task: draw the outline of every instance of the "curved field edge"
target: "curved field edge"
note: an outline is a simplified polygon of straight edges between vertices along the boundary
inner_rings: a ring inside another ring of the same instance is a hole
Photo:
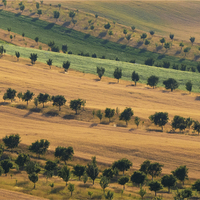
[[[185,64],[189,67],[193,67],[196,66],[197,62],[185,59],[180,59],[176,57],[156,53],[143,49],[139,49],[105,40],[71,29],[51,23],[44,21],[40,20],[37,18],[32,18],[25,16],[1,10],[0,11],[0,28],[6,30],[7,30],[8,26],[12,27],[12,31],[21,35],[23,31],[26,37],[33,39],[37,36],[39,37],[39,41],[46,44],[54,40],[56,44],[60,47],[64,44],[68,44],[68,50],[74,54],[78,54],[82,52],[91,54],[96,53],[98,57],[106,56],[106,58],[115,60],[114,59],[118,58],[122,61],[129,61],[135,59],[137,63],[143,64],[146,59],[150,57],[154,58],[156,61],[161,62],[165,60],[170,61],[171,65],[174,63],[179,64]]]
[[[86,73],[96,74],[96,67],[105,67],[105,76],[113,78],[113,73],[116,67],[122,68],[122,79],[131,81],[131,75],[134,70],[140,75],[140,83],[146,83],[149,76],[154,75],[159,76],[159,81],[158,86],[164,87],[163,86],[162,82],[168,78],[173,78],[177,80],[179,84],[179,89],[186,90],[185,87],[186,82],[190,80],[193,84],[193,92],[200,92],[200,87],[199,89],[200,81],[200,74],[191,72],[160,68],[138,64],[134,64],[120,61],[115,61],[111,60],[94,58],[60,53],[55,53],[50,51],[46,51],[16,46],[12,45],[4,44],[4,48],[6,49],[7,54],[15,56],[15,52],[19,50],[21,57],[25,58],[29,58],[31,53],[37,53],[38,57],[38,61],[45,63],[50,57],[53,61],[54,66],[62,67],[62,63],[67,60],[71,62],[70,68],[76,70]]]

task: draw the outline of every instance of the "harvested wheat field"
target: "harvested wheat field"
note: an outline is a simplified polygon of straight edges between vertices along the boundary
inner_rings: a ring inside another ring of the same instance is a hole
[[[159,128],[150,129],[146,130],[146,126],[142,126],[137,129],[134,125],[130,124],[127,128],[89,122],[65,119],[59,116],[55,117],[47,117],[40,113],[31,112],[27,110],[15,108],[1,103],[0,110],[1,130],[0,137],[14,133],[18,133],[21,137],[21,142],[29,145],[36,140],[44,138],[50,140],[50,150],[54,150],[58,145],[63,146],[72,146],[75,152],[75,156],[80,158],[89,159],[96,154],[98,162],[110,164],[115,160],[125,157],[129,159],[133,162],[133,168],[138,169],[140,164],[146,159],[164,164],[163,172],[168,173],[180,165],[188,165],[190,178],[199,178],[200,174],[200,154],[199,149],[200,137],[191,134],[189,135],[174,133],[172,134],[165,132],[170,130],[169,123],[163,132],[158,132]],[[50,70],[46,65],[38,63],[34,66],[30,65],[28,61],[24,60],[18,62],[14,62],[15,58],[9,56],[0,60],[0,91],[1,89],[0,98],[3,103],[2,96],[8,87],[24,92],[28,89],[38,95],[40,92],[52,95],[64,95],[67,100],[67,107],[70,100],[79,98],[86,99],[86,108],[94,108],[103,110],[107,107],[116,108],[118,106],[121,112],[125,107],[131,107],[134,111],[134,115],[147,120],[150,115],[157,111],[164,111],[169,113],[170,121],[176,115],[180,115],[184,117],[190,117],[200,121],[199,108],[198,94],[189,94],[181,91],[167,92],[162,88],[152,89],[144,85],[140,85],[133,87],[130,82],[122,81],[117,85],[114,79],[103,77],[103,81],[98,81],[95,75],[84,74],[74,71],[64,74],[62,69],[54,67]],[[17,99],[12,105],[19,103]],[[30,106],[34,104],[31,101]]]
[[[0,189],[1,196],[1,200],[11,200],[9,199],[16,200],[20,200],[18,199],[23,200],[45,200],[45,198],[42,198],[38,197],[25,194],[20,192],[16,192],[3,189]]]

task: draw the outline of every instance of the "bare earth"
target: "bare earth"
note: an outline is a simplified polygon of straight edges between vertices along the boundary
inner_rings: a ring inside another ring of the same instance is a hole
[[[23,200],[45,200],[45,198],[38,197],[29,195],[23,193],[11,191],[10,190],[0,189],[0,193],[1,195],[0,199],[3,200],[20,200],[18,199]]]
[[[200,153],[199,151],[200,137],[193,135],[175,134],[163,133],[155,131],[147,131],[145,126],[141,127],[137,129],[132,125],[127,128],[115,127],[110,125],[96,124],[80,121],[64,119],[60,117],[46,117],[39,113],[34,113],[3,105],[3,102],[0,107],[0,113],[1,127],[0,137],[14,133],[20,134],[22,142],[29,145],[36,140],[44,138],[50,141],[50,149],[54,150],[58,145],[63,146],[73,146],[76,155],[74,156],[89,159],[96,154],[98,161],[110,164],[115,160],[125,157],[129,159],[133,162],[133,168],[138,169],[140,164],[146,159],[164,164],[163,173],[169,173],[180,165],[188,165],[190,178],[199,178],[200,174]],[[20,63],[0,59],[0,100],[8,87],[24,92],[28,89],[38,95],[39,92],[46,92],[52,95],[60,94],[65,96],[68,102],[72,99],[81,98],[87,100],[86,107],[104,109],[108,107],[114,108],[119,107],[121,111],[126,107],[132,107],[134,111],[134,115],[146,119],[156,111],[164,111],[168,112],[171,121],[175,114],[200,120],[199,111],[199,101],[195,100],[198,94],[188,94],[180,92],[165,92],[161,89],[152,89],[144,85],[140,85],[133,87],[130,82],[123,81],[119,84],[114,84],[116,80],[103,77],[102,81],[96,81],[96,76],[71,71],[65,74],[56,68],[49,70],[47,66],[39,63],[33,66],[29,65],[27,60]],[[165,127],[165,131],[170,131],[170,126]],[[9,57],[10,60],[17,60]]]

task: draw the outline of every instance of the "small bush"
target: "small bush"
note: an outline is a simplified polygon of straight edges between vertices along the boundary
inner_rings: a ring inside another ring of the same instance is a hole
[[[170,66],[170,62],[166,61],[163,61],[163,68],[169,68]]]
[[[51,49],[51,51],[55,52],[59,52],[59,47],[57,46],[53,46]]]
[[[145,65],[153,66],[153,65],[155,61],[153,58],[149,58],[145,60]]]
[[[200,61],[197,66],[197,69],[200,74]]]
[[[185,64],[181,64],[180,70],[182,71],[186,71],[186,65]]]
[[[178,70],[179,69],[179,65],[175,64],[173,64],[173,69]]]
[[[117,61],[119,61],[119,58],[117,57],[114,59]]]
[[[131,62],[129,63],[135,63],[136,60],[134,59],[129,61]]]
[[[155,63],[155,66],[158,67],[162,67],[162,63]]]
[[[89,53],[87,53],[83,56],[89,57],[90,56]]]
[[[92,24],[90,27],[91,30],[94,30],[94,26]]]
[[[97,56],[95,53],[93,54],[92,55],[93,58],[97,58]]]
[[[72,51],[69,51],[68,54],[72,54]]]
[[[102,59],[105,59],[106,57],[104,55],[100,58]]]

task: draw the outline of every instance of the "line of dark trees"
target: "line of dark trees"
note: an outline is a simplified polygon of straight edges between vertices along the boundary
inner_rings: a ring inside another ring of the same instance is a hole
[[[105,117],[109,119],[109,123],[115,114],[119,115],[119,120],[122,120],[126,122],[126,126],[128,126],[128,122],[132,119],[131,118],[134,114],[133,110],[129,107],[127,107],[124,110],[120,115],[118,108],[116,110],[111,108],[106,108],[104,112],[104,113],[100,110],[94,111],[93,109],[93,118],[95,115],[99,118],[100,122],[100,124],[104,114],[105,114]],[[190,117],[186,118],[176,115],[175,115],[173,119],[171,124],[173,132],[177,130],[175,129],[179,129],[182,133],[186,128],[190,129],[192,127],[194,131],[196,131],[199,136],[200,128],[200,124],[199,122],[192,119]],[[66,101],[65,97],[61,95],[53,96],[51,97],[49,94],[45,93],[46,94],[41,93],[34,99],[34,103],[37,109],[38,104],[43,104],[43,108],[44,108],[44,104],[50,101],[53,101],[53,105],[58,106],[60,112],[62,106],[66,103]],[[162,131],[163,131],[163,127],[167,124],[169,119],[168,117],[168,113],[166,112],[157,112],[153,115],[149,116],[150,121],[157,126],[161,127]],[[70,101],[70,108],[75,111],[76,115],[77,115],[82,106],[84,107],[86,103],[86,100],[79,99],[75,99]],[[31,101],[34,95],[33,93],[28,90],[24,93],[20,92],[17,95],[17,97],[22,100],[27,102],[27,106],[29,101]],[[6,92],[3,97],[4,100],[8,99],[12,102],[16,96],[16,92],[17,93],[14,89],[8,88]],[[141,121],[139,117],[136,116],[134,119],[134,122],[137,126],[138,127]]]
[[[171,78],[167,78],[169,79],[163,81],[163,86],[164,84],[166,89],[170,89],[172,91],[178,88],[179,84],[178,83],[175,79]],[[158,83],[160,78],[154,75],[153,75],[149,77],[148,77],[147,81],[147,85],[149,85],[154,88]],[[118,81],[119,83],[119,80],[122,76],[122,69],[118,67],[117,67],[114,72],[113,75]],[[135,83],[135,87],[140,78],[139,74],[134,71],[133,72],[131,78]],[[97,73],[100,79],[100,81],[105,72],[105,68],[101,67],[97,67]],[[192,90],[192,85],[191,81],[188,81],[186,84],[186,88],[190,93]]]
[[[34,99],[34,103],[36,107],[37,108],[38,108],[38,104],[43,104],[43,108],[44,108],[44,104],[48,102],[53,101],[53,107],[54,105],[59,107],[59,111],[60,111],[62,106],[65,105],[66,101],[67,101],[64,96],[61,95],[51,96],[49,94],[45,93],[41,93],[35,98]],[[16,96],[23,101],[26,101],[28,107],[28,102],[30,102],[33,98],[34,94],[28,90],[24,93],[20,92],[17,94],[17,91],[13,89],[10,88],[9,87],[3,97],[4,100],[11,100],[11,103],[15,98]],[[79,113],[77,113],[81,108],[81,106],[85,106],[86,100],[80,99],[70,100],[70,108],[76,112],[77,115]]]
[[[47,160],[44,167],[43,174],[47,180],[53,176],[59,176],[65,181],[72,196],[74,189],[75,189],[74,184],[68,183],[71,177],[71,174],[78,177],[79,182],[82,179],[85,185],[89,176],[94,183],[94,182],[100,174],[100,182],[99,183],[105,195],[106,195],[105,190],[109,185],[110,182],[116,182],[123,186],[123,190],[125,190],[125,186],[127,182],[132,182],[133,186],[140,187],[139,195],[143,198],[147,192],[143,188],[144,185],[149,186],[149,191],[154,191],[156,196],[158,191],[159,191],[164,187],[168,188],[168,194],[172,189],[177,191],[175,194],[175,199],[182,198],[190,198],[192,195],[192,190],[200,191],[200,180],[197,180],[192,186],[192,188],[187,188],[180,191],[178,189],[183,187],[186,180],[188,180],[188,168],[185,166],[180,166],[175,169],[170,175],[165,175],[159,180],[154,180],[161,175],[163,165],[157,162],[153,163],[146,159],[141,165],[139,170],[133,172],[133,173],[130,177],[127,175],[125,176],[124,172],[129,170],[132,166],[132,162],[125,158],[123,158],[114,162],[113,163],[110,168],[107,168],[100,173],[100,171],[97,165],[96,156],[92,157],[92,161],[85,166],[77,164],[73,166],[73,171],[67,166],[66,162],[72,159],[74,154],[73,146],[65,147],[58,146],[55,150],[54,154],[55,158],[59,158],[60,162],[53,161],[51,160]],[[36,183],[38,180],[38,173],[41,173],[41,166],[36,162],[31,161],[30,154],[20,153],[14,162],[15,164],[11,160],[11,158],[3,156],[4,146],[5,145],[9,151],[10,148],[11,152],[19,145],[20,141],[20,137],[17,133],[16,135],[12,135],[6,136],[3,139],[4,145],[0,144],[0,155],[1,159],[0,164],[0,176],[5,172],[6,177],[12,167],[16,168],[19,172],[24,170],[27,172],[29,180],[34,183],[34,189]],[[33,143],[28,147],[29,151],[33,152],[40,158],[41,155],[45,155],[50,144],[48,140],[41,139],[40,141],[38,140]],[[50,183],[50,187],[54,188],[54,183]],[[114,193],[109,191],[113,197]],[[122,171],[122,175],[118,174]],[[182,185],[178,184],[178,180]],[[150,176],[151,180],[147,178]],[[62,160],[65,163],[61,163]]]

